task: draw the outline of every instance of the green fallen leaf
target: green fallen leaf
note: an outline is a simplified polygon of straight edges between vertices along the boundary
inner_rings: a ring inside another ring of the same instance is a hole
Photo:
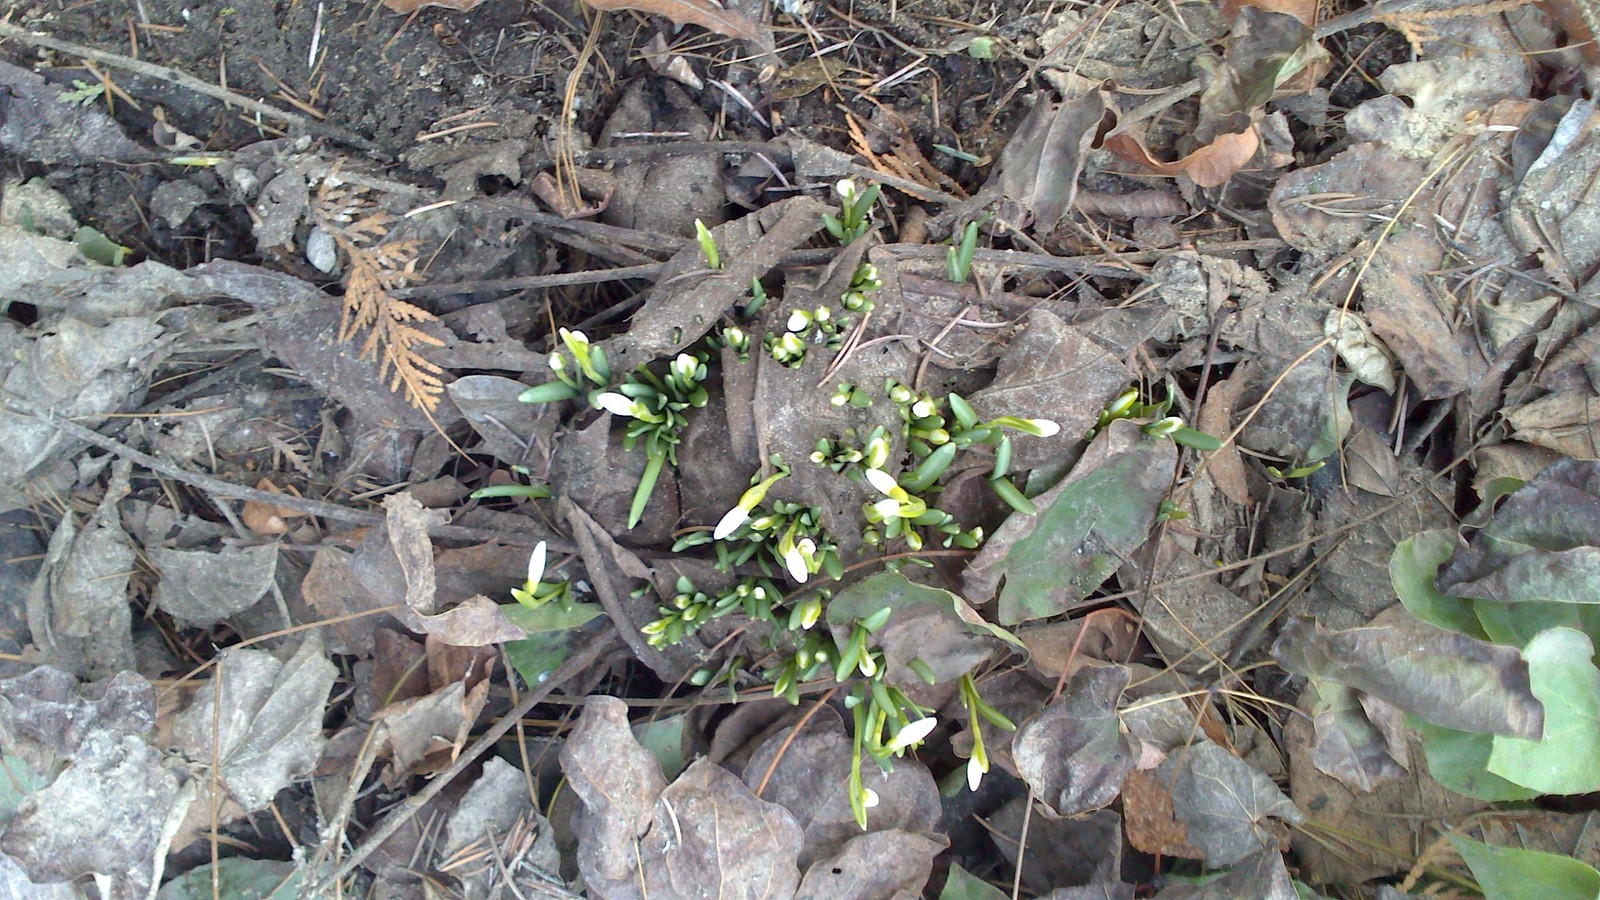
[[[1462,795],[1492,802],[1527,800],[1539,796],[1538,792],[1511,782],[1486,770],[1494,739],[1492,735],[1451,729],[1429,723],[1410,715],[1408,723],[1418,734],[1423,742],[1428,774],[1446,788]]]
[[[204,900],[217,896],[238,900],[293,900],[298,894],[301,878],[292,864],[236,857],[219,860],[215,865],[218,884],[215,894],[212,882],[213,865],[209,863],[192,869],[163,886],[157,895],[157,900]]]
[[[1573,858],[1542,852],[1492,846],[1459,836],[1451,836],[1451,842],[1471,870],[1487,900],[1595,900],[1600,897],[1600,871]]]
[[[951,863],[948,876],[939,896],[939,900],[1004,900],[1009,894],[969,873],[959,865]]]
[[[1434,586],[1438,571],[1449,559],[1458,544],[1451,530],[1440,529],[1422,532],[1398,543],[1389,563],[1390,578],[1400,601],[1411,614],[1430,624],[1478,638],[1487,637],[1475,611],[1473,600],[1444,595]]]
[[[1587,634],[1568,628],[1554,628],[1531,640],[1523,653],[1528,665],[1530,686],[1535,696],[1545,705],[1543,737],[1537,741],[1496,736],[1488,762],[1488,770],[1518,784],[1549,794],[1579,794],[1600,790],[1600,672],[1593,663],[1594,646]]]
[[[558,602],[549,602],[534,609],[518,604],[502,604],[500,608],[506,619],[530,635],[562,631],[578,627],[603,614],[605,610],[597,604],[577,603],[565,608]]]

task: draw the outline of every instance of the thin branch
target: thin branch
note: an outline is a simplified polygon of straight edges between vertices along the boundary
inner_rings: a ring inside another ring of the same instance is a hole
[[[250,488],[190,471],[137,450],[65,418],[37,404],[9,392],[0,392],[0,406],[18,414],[27,415],[48,423],[75,438],[130,460],[145,468],[185,483],[218,497],[255,502],[305,513],[336,521],[368,525],[382,524],[386,519],[383,514],[350,508],[334,503]],[[436,525],[427,530],[435,538],[476,542],[495,541],[516,546],[531,546],[543,539],[553,552],[576,553],[575,545],[564,539],[451,525]]]

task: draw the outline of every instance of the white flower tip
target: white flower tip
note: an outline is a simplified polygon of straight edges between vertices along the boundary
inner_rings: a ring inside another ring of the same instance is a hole
[[[805,583],[809,577],[809,572],[805,560],[798,547],[792,547],[782,555],[787,569],[792,578],[799,583]]]
[[[1032,419],[1029,420],[1036,430],[1038,435],[1046,437],[1056,435],[1060,430],[1060,426],[1057,422],[1047,419]]]
[[[736,506],[728,511],[719,521],[714,531],[713,536],[715,540],[724,540],[733,533],[748,520],[748,511],[740,506]]]
[[[605,392],[597,396],[596,401],[601,408],[610,413],[621,416],[634,417],[635,402],[623,395],[615,392]]]
[[[880,801],[879,795],[872,788],[864,788],[864,794],[863,807],[869,809],[877,807]]]
[[[899,501],[890,498],[886,498],[878,501],[872,505],[873,509],[881,516],[886,519],[899,517],[900,505]]]
[[[870,468],[865,471],[864,476],[869,483],[880,492],[887,495],[899,487],[895,478],[881,468]]]
[[[527,570],[527,578],[530,591],[536,588],[542,579],[546,567],[547,557],[547,545],[545,541],[539,541],[533,549],[529,558]]]
[[[853,180],[849,179],[842,179],[835,184],[834,189],[839,196],[847,199],[852,197],[857,193],[857,188]]]
[[[983,767],[976,757],[971,757],[968,762],[966,768],[967,779],[969,790],[975,792],[978,788],[981,782],[984,772]]]
[[[938,724],[935,716],[929,716],[909,723],[901,729],[887,748],[893,751],[907,748],[919,743],[931,733]]]

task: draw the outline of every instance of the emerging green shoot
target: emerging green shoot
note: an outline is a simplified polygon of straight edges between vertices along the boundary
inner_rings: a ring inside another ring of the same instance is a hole
[[[715,239],[705,224],[698,218],[694,221],[697,241],[709,268],[714,269],[722,269],[720,255],[715,243]]]
[[[862,192],[853,180],[847,179],[837,182],[834,189],[840,200],[840,213],[836,216],[825,212],[822,216],[825,228],[840,244],[848,244],[867,232],[871,228],[869,212],[881,192],[881,186],[874,184]]]
[[[947,250],[947,276],[950,281],[958,284],[965,283],[970,277],[972,262],[976,247],[978,232],[978,223],[969,221],[964,228],[960,242]]]

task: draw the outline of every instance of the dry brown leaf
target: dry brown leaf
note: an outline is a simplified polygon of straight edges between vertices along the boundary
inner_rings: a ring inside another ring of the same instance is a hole
[[[724,9],[714,0],[583,0],[592,8],[605,11],[631,10],[663,16],[680,25],[696,25],[718,34],[753,42],[763,46],[771,44],[759,26],[742,14]]]
[[[1194,183],[1202,187],[1214,187],[1223,184],[1244,166],[1255,153],[1260,142],[1256,127],[1252,127],[1243,132],[1222,135],[1212,142],[1173,162],[1157,161],[1136,137],[1128,132],[1112,135],[1105,140],[1105,148],[1125,160],[1164,175],[1187,174]]]
[[[1197,428],[1205,433],[1222,437],[1232,432],[1235,409],[1240,395],[1248,383],[1248,379],[1235,376],[1217,383],[1208,390],[1198,416]],[[1243,505],[1252,504],[1247,473],[1236,444],[1230,441],[1206,458],[1206,474],[1230,501]]]
[[[274,536],[287,533],[290,529],[289,520],[304,517],[304,513],[293,509],[252,501],[246,501],[241,512],[241,521],[254,533],[265,536]],[[261,478],[256,485],[256,489],[276,493],[283,493],[270,479]]]
[[[1313,26],[1316,20],[1317,0],[1223,0],[1222,11],[1224,17],[1230,21],[1236,17],[1240,10],[1246,7],[1253,7],[1263,10],[1292,16],[1307,26]]]
[[[1205,855],[1199,848],[1188,842],[1187,827],[1176,819],[1170,792],[1156,773],[1136,770],[1127,774],[1122,787],[1123,810],[1127,839],[1134,848],[1146,853],[1189,859],[1200,859]]]
[[[476,7],[484,0],[382,0],[385,6],[395,12],[402,14],[409,14],[423,7],[434,6],[441,7],[455,11],[466,12]]]

